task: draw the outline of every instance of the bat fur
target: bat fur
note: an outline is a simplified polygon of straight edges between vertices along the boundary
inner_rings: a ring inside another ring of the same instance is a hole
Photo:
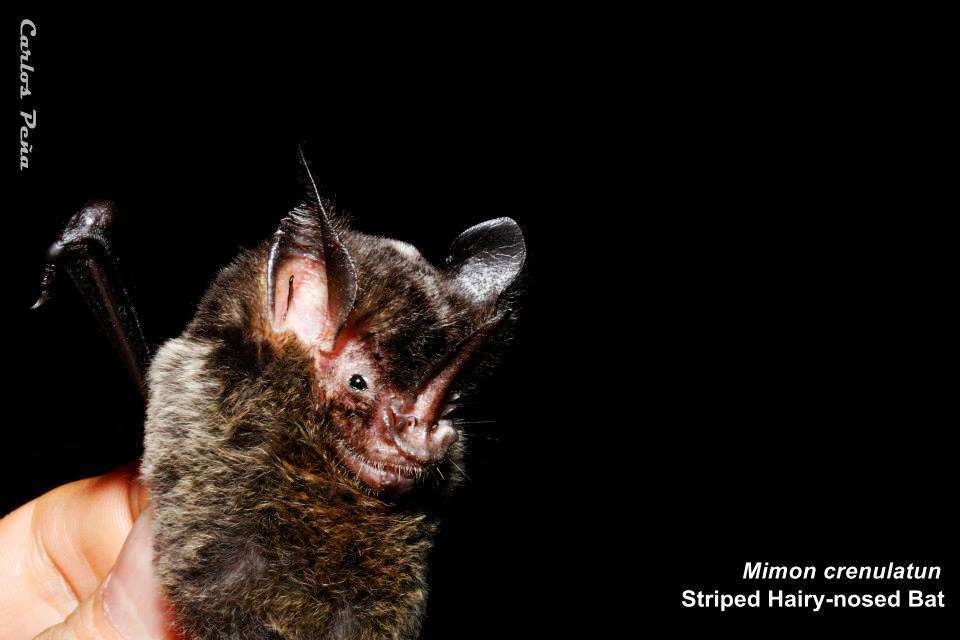
[[[153,359],[148,374],[149,397],[142,474],[151,491],[155,516],[156,567],[183,634],[198,640],[224,639],[417,638],[427,600],[427,565],[442,503],[461,480],[464,450],[463,438],[452,444],[442,462],[419,475],[416,489],[395,497],[366,487],[341,461],[332,435],[344,429],[362,429],[369,418],[338,402],[319,377],[309,350],[290,332],[279,334],[271,330],[267,272],[270,244],[243,253],[217,276],[183,335],[164,343]],[[457,347],[497,308],[505,308],[507,294],[479,304],[463,284],[429,263],[410,245],[349,230],[339,222],[339,235],[356,268],[357,294],[349,325],[369,347],[383,376],[397,387],[425,374],[437,357]]]

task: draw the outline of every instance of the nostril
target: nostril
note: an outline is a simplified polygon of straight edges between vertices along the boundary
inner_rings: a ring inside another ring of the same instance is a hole
[[[402,431],[415,428],[419,422],[417,416],[404,410],[403,404],[397,399],[392,399],[382,411],[383,420],[387,427],[396,431]]]

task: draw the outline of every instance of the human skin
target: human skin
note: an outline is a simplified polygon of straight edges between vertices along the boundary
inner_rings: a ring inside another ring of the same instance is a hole
[[[44,640],[135,640],[144,639],[169,640],[177,637],[166,625],[165,604],[153,573],[149,499],[134,467],[128,466],[108,474],[63,485],[26,504],[0,519],[0,636],[0,640],[23,640],[33,638]]]

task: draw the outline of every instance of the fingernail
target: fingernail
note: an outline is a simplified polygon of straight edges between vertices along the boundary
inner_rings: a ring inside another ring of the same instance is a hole
[[[105,580],[102,601],[105,615],[121,637],[127,640],[162,640],[167,634],[164,611],[165,605],[153,569],[153,537],[151,525],[152,509],[147,508],[139,517],[125,542],[114,568]]]

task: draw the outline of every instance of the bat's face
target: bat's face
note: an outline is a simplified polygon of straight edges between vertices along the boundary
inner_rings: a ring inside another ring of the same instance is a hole
[[[420,366],[409,366],[414,354],[389,353],[391,346],[374,334],[349,329],[341,334],[333,351],[313,350],[318,396],[328,417],[329,434],[339,461],[358,479],[374,490],[396,493],[404,492],[442,463],[459,437],[458,429],[449,415],[453,409],[453,391],[470,349],[479,347],[487,331],[482,327],[472,343],[454,345],[449,354],[436,350],[422,355]],[[398,356],[408,361],[402,368],[392,366]]]
[[[459,435],[453,424],[436,409],[418,410],[416,392],[411,393],[394,385],[381,369],[383,358],[375,346],[352,336],[344,340],[340,349],[332,353],[316,352],[315,358],[319,390],[329,416],[330,435],[338,458],[346,468],[372,489],[399,492],[407,490],[415,484],[417,478],[444,459],[451,445],[458,440]]]
[[[508,315],[500,296],[521,269],[525,250],[519,227],[510,219],[493,220],[466,231],[454,244],[448,264],[440,269],[430,264],[409,244],[331,228],[322,209],[318,211],[299,209],[286,218],[278,231],[267,268],[271,335],[287,338],[292,334],[312,358],[317,412],[324,416],[324,435],[343,471],[376,492],[399,494],[408,490],[459,454],[459,430],[450,416],[463,375]]]

